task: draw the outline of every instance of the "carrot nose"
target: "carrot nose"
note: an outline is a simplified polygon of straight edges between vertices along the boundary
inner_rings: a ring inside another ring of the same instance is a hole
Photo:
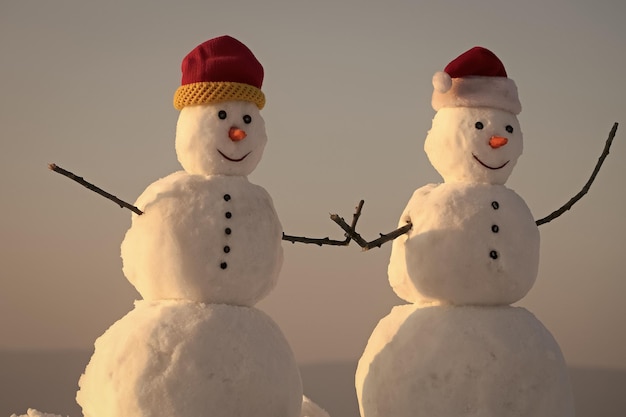
[[[508,140],[507,138],[498,136],[492,136],[489,141],[489,145],[493,148],[496,149],[503,146],[507,144]]]
[[[244,139],[247,135],[245,131],[241,129],[235,127],[231,127],[229,130],[229,138],[233,141],[239,141]]]

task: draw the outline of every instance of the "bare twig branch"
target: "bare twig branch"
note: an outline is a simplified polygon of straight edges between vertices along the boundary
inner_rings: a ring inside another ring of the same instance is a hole
[[[286,235],[283,233],[282,239],[294,243],[298,242],[301,243],[312,244],[316,244],[320,246],[325,245],[348,246],[352,238],[349,234],[346,234],[346,239],[342,240],[334,240],[327,238],[311,238],[296,236]],[[364,202],[365,201],[361,200],[356,208],[353,217],[351,229],[355,228],[361,213]]]
[[[341,227],[346,233],[350,237],[366,251],[375,247],[381,247],[385,243],[394,239],[403,234],[408,232],[412,227],[412,223],[409,223],[387,234],[380,234],[380,237],[374,240],[369,242],[362,238],[360,234],[355,231],[355,223],[352,227],[348,225],[343,218],[336,214],[331,214],[331,219]],[[363,199],[361,202],[361,207],[363,204]]]
[[[536,221],[537,226],[547,223],[563,214],[568,210],[570,210],[575,203],[579,200],[588,192],[604,161],[608,155],[610,148],[618,127],[617,121],[613,126],[606,141],[603,151],[599,158],[597,163],[588,181],[579,192],[566,203],[564,205],[547,216]]]
[[[294,243],[298,242],[299,243],[311,244],[315,244],[319,246],[326,245],[343,246],[347,246],[349,243],[349,241],[343,240],[341,241],[337,240],[333,240],[328,237],[324,238],[310,238],[306,237],[296,236],[287,235],[283,233],[282,240],[288,241]]]
[[[330,214],[330,218],[342,228],[350,238],[354,240],[359,246],[363,247],[367,246],[367,242],[362,238],[360,234],[355,231],[354,228],[348,225],[343,218],[336,214]]]
[[[409,222],[405,225],[387,234],[380,234],[380,237],[368,243],[364,249],[367,250],[377,247],[380,248],[383,244],[396,238],[408,232],[412,227],[412,223]]]
[[[122,208],[126,208],[134,212],[139,215],[143,214],[143,212],[135,206],[128,203],[105,191],[94,185],[86,181],[81,177],[78,176],[73,173],[62,168],[53,163],[48,165],[49,169],[65,176],[77,182],[87,188],[116,203]]]

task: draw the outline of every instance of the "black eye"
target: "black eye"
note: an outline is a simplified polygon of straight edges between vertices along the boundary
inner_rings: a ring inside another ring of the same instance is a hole
[[[247,115],[244,115],[243,118],[244,123],[248,124],[251,123],[252,119],[251,116]]]
[[[511,125],[507,125],[505,128],[508,133],[513,133],[514,130],[512,126]]]
[[[218,117],[222,120],[226,119],[227,117],[227,112],[223,110],[220,110],[218,113]]]
[[[475,128],[481,130],[479,129],[483,129],[484,126],[482,122],[479,121],[475,123]]]

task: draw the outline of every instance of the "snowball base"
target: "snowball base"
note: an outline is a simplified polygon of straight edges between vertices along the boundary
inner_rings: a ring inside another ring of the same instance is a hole
[[[388,316],[382,319],[372,334],[358,365],[356,376],[357,396],[362,417],[404,417],[467,416],[498,417],[573,417],[573,400],[565,363],[558,345],[547,329],[527,309],[512,307],[462,307],[440,306],[420,308],[412,305],[394,307]]]
[[[162,301],[158,302],[138,301],[134,309],[110,327],[95,343],[95,351],[80,380],[77,401],[82,408],[85,417],[117,417],[121,416],[144,417],[210,415],[214,417],[256,416],[263,417],[299,417],[302,401],[302,387],[298,368],[291,350],[277,325],[264,313],[254,308],[180,301]]]

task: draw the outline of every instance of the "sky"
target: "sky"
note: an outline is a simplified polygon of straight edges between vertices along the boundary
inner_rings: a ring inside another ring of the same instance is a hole
[[[366,200],[358,231],[368,239],[392,230],[414,189],[441,180],[424,155],[423,144],[435,111],[430,107],[432,75],[465,50],[477,45],[493,50],[517,85],[523,109],[519,117],[525,141],[524,152],[506,185],[523,197],[536,219],[551,213],[579,191],[589,177],[614,122],[626,123],[625,83],[626,5],[621,1],[420,1],[269,1],[234,0],[226,2],[176,1],[58,1],[7,0],[0,3],[0,143],[0,234],[3,248],[0,252],[0,349],[92,349],[94,340],[131,309],[139,295],[122,274],[119,246],[130,223],[131,213],[46,168],[52,161],[131,203],[152,182],[180,169],[173,146],[178,113],[172,106],[172,96],[180,82],[180,61],[193,47],[206,40],[226,33],[247,44],[264,66],[267,104],[263,111],[269,139],[262,161],[249,178],[270,192],[286,234],[342,239],[344,234],[328,219],[331,212],[349,219],[360,198]],[[613,148],[589,193],[571,211],[540,228],[542,244],[539,276],[530,293],[516,305],[529,309],[553,333],[570,365],[626,369],[626,275],[623,262],[626,245],[626,126],[617,131]],[[391,245],[364,253],[358,247],[321,247],[284,243],[285,261],[277,288],[257,306],[271,315],[284,332],[300,362],[358,360],[376,323],[402,301],[394,295],[385,276]]]

